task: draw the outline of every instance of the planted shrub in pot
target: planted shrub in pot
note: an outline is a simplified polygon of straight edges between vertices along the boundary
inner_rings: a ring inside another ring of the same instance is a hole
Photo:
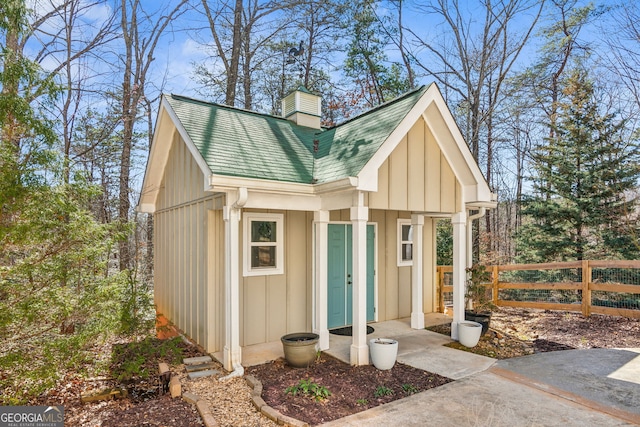
[[[475,265],[467,269],[468,277],[465,295],[468,309],[465,312],[465,320],[480,323],[482,326],[482,336],[488,331],[490,322],[491,312],[496,306],[493,304],[491,294],[491,283],[492,277],[491,272],[487,271],[485,266],[479,265]]]

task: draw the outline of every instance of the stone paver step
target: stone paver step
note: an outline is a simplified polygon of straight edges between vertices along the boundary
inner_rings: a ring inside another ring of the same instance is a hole
[[[209,356],[201,356],[199,357],[195,357],[187,358],[183,359],[183,363],[186,365],[190,365],[207,363],[212,361],[211,357]]]
[[[189,379],[193,379],[198,378],[210,376],[220,374],[220,370],[205,370],[201,371],[198,371],[189,373],[188,376]]]
[[[187,372],[193,372],[211,369],[215,368],[217,366],[212,362],[208,362],[210,363],[205,363],[194,365],[186,365],[185,368]]]

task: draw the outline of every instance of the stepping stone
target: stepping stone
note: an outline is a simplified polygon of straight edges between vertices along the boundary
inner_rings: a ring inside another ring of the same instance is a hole
[[[206,363],[194,365],[186,365],[185,368],[187,372],[192,372],[205,370],[215,368],[216,365],[212,362],[208,363]]]
[[[220,374],[220,370],[204,370],[202,371],[192,372],[188,374],[188,378],[191,379],[199,378],[204,377]]]
[[[187,358],[183,359],[183,363],[186,365],[202,364],[205,363],[212,362],[212,360],[210,356],[199,356],[201,357],[197,357]]]

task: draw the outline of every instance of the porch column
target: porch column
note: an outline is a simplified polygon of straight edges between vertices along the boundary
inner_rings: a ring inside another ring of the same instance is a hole
[[[315,233],[315,252],[314,273],[315,283],[314,302],[313,306],[314,312],[313,332],[319,335],[319,346],[320,350],[329,350],[328,312],[328,233],[329,211],[317,211],[314,213]]]
[[[239,264],[239,223],[241,215],[241,210],[230,206],[223,207],[223,217],[225,224],[225,341],[223,353],[223,362],[224,368],[228,371],[233,371],[236,367],[241,365],[242,357],[239,341],[240,318],[239,311],[239,285],[240,281]]]
[[[451,336],[453,340],[458,340],[458,324],[464,321],[465,317],[464,313],[465,305],[466,260],[467,250],[467,235],[466,231],[467,221],[467,217],[466,212],[462,211],[457,213],[452,216],[453,233],[453,308],[454,314],[453,321],[451,325]]]
[[[369,349],[366,340],[366,322],[367,296],[366,298],[367,286],[366,268],[367,262],[367,252],[366,248],[367,240],[367,234],[368,208],[363,206],[352,207],[350,214],[352,225],[353,258],[352,265],[353,272],[352,297],[353,309],[352,308],[353,319],[352,326],[353,334],[353,338],[351,347],[350,358],[351,365],[365,365],[369,364]]]
[[[423,237],[424,215],[412,214],[412,291],[411,296],[412,300],[411,327],[414,329],[424,329],[423,292]]]

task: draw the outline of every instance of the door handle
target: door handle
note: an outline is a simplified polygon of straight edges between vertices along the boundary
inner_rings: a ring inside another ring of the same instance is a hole
[[[352,285],[351,274],[347,274],[347,285]]]

